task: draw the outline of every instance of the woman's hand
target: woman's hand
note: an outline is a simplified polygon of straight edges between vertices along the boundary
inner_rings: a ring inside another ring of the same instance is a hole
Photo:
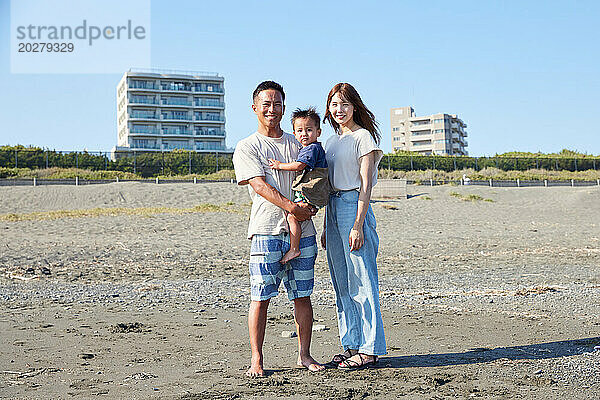
[[[320,241],[321,239],[321,244],[323,249],[326,249],[326,233],[325,229],[324,229],[321,236]]]
[[[360,249],[364,243],[364,236],[363,231],[362,229],[358,229],[352,228],[351,232],[350,230],[349,241],[350,251],[354,251]]]

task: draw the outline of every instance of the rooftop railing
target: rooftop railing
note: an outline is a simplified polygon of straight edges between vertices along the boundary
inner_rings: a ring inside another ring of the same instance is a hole
[[[165,69],[153,68],[129,68],[128,72],[148,73],[157,74],[162,74],[185,75],[200,76],[213,77],[219,77],[219,73],[214,72],[199,71],[187,70]]]

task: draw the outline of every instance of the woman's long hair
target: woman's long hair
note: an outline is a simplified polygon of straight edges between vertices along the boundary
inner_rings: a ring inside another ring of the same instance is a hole
[[[348,83],[337,83],[331,90],[328,95],[325,114],[323,120],[329,123],[337,134],[341,134],[341,127],[334,119],[329,109],[332,98],[336,93],[339,93],[342,99],[349,102],[353,105],[353,121],[360,126],[370,132],[371,135],[378,145],[380,142],[380,135],[378,125],[373,114],[364,104],[360,96],[354,87]]]

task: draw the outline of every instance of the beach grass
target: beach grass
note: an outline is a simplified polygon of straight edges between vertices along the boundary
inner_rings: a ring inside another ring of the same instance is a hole
[[[494,200],[492,199],[484,198],[481,196],[476,194],[472,194],[464,195],[453,191],[448,194],[452,197],[454,197],[464,201],[468,201],[473,202],[479,201],[494,202]]]
[[[0,178],[19,179],[27,178],[50,179],[73,179],[77,177],[81,179],[93,180],[114,179],[118,178],[123,180],[128,179],[140,179],[140,176],[132,173],[119,171],[97,171],[74,168],[61,168],[55,167],[44,169],[12,168],[0,167]]]
[[[531,169],[523,171],[512,170],[507,172],[497,168],[489,167],[477,171],[472,168],[453,171],[447,171],[430,169],[430,170],[399,171],[384,169],[379,170],[379,178],[384,179],[405,179],[419,183],[428,181],[431,179],[435,181],[460,181],[464,175],[473,180],[514,180],[519,179],[525,181],[541,181],[545,180],[556,181],[568,181],[572,179],[576,181],[595,181],[600,178],[600,170],[570,171],[563,170],[557,171],[541,169]]]
[[[0,221],[13,222],[28,221],[53,220],[67,218],[89,218],[109,216],[133,216],[150,217],[160,214],[180,214],[203,213],[216,213],[220,212],[229,213],[243,213],[242,209],[229,203],[222,205],[203,203],[190,208],[164,207],[149,207],[127,208],[122,207],[116,208],[100,208],[69,210],[57,210],[40,212],[22,213],[14,213],[0,214]]]

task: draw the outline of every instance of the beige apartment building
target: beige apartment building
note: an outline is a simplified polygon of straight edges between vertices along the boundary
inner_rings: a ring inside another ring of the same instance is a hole
[[[391,108],[391,124],[392,146],[393,151],[402,150],[417,152],[426,155],[468,155],[466,148],[468,144],[467,139],[466,124],[454,114],[447,114],[441,113],[417,117],[412,107]]]

